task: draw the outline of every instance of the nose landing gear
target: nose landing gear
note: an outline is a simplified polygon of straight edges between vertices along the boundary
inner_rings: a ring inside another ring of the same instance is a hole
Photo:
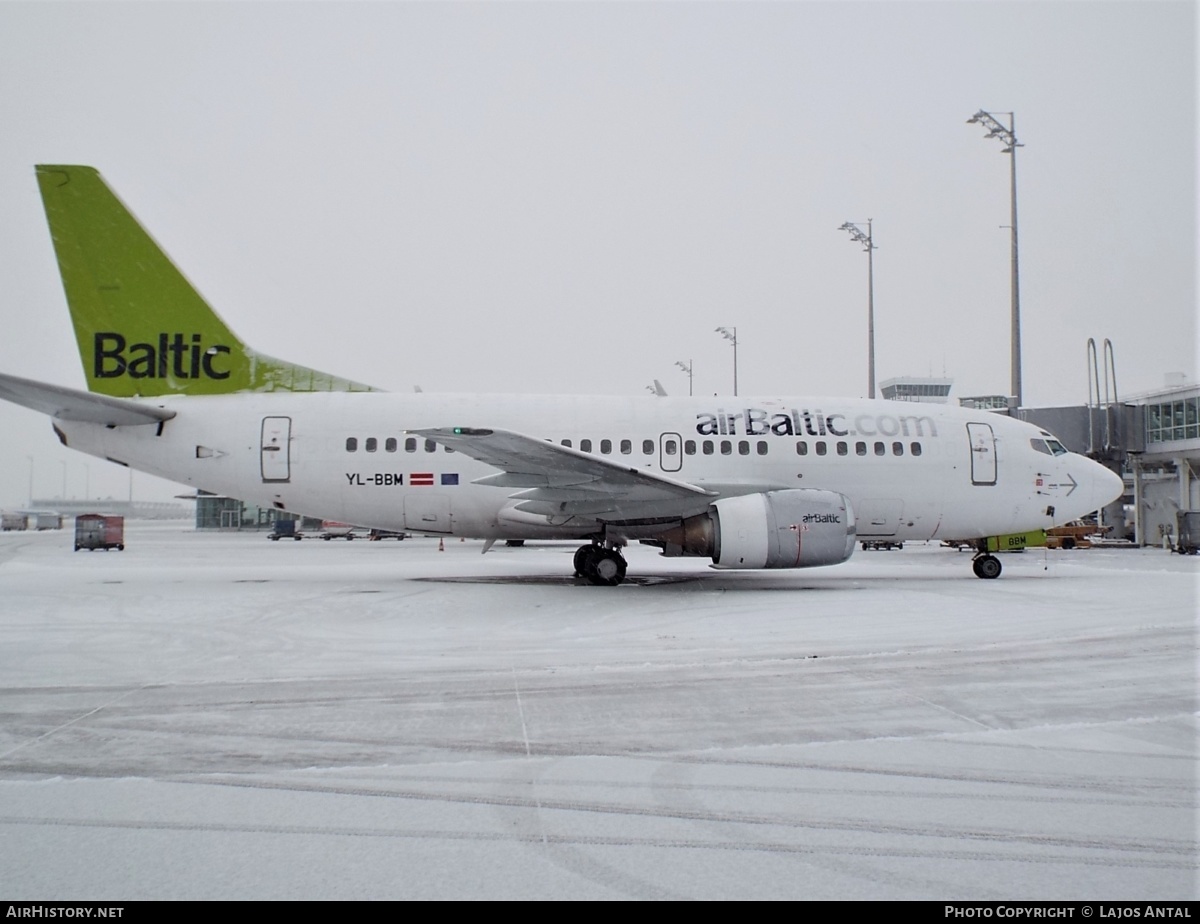
[[[627,564],[617,548],[593,543],[579,547],[575,553],[574,558],[575,574],[584,578],[594,585],[603,586],[616,586],[625,579]]]
[[[995,579],[1001,574],[1002,568],[1000,560],[992,554],[978,554],[973,560],[972,567],[976,576],[983,579]]]

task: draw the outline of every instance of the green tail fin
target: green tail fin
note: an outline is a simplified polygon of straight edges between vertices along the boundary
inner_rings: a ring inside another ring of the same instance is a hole
[[[89,390],[117,397],[281,391],[372,391],[369,386],[259,354],[240,341],[170,260],[92,167],[38,165],[36,171]]]

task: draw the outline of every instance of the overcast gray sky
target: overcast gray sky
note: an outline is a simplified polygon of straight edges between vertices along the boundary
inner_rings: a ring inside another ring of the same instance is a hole
[[[1004,393],[1008,386],[1009,158],[968,119],[978,109],[1016,112],[1026,404],[1084,403],[1086,338],[1112,338],[1122,394],[1159,388],[1167,371],[1196,377],[1196,11],[1192,2],[754,3],[0,3],[0,371],[82,388],[83,379],[32,169],[35,162],[94,164],[235,330],[262,351],[394,390],[639,394],[656,377],[673,393],[687,393],[675,360],[695,360],[696,393],[731,392],[731,350],[712,328],[738,326],[741,393],[865,395],[866,257],[838,226],[874,218],[878,375],[950,375],[957,394]],[[25,503],[33,457],[35,494],[91,494],[124,496],[128,477],[113,465],[60,449],[41,414],[0,406],[0,506]],[[167,485],[139,475],[137,496],[170,496]]]

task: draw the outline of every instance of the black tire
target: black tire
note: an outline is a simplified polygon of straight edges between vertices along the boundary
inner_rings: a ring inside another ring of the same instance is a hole
[[[974,560],[973,565],[973,569],[976,576],[982,579],[994,579],[999,577],[1002,571],[1002,565],[999,559],[991,555],[984,555]]]
[[[1060,546],[1065,550],[1073,550],[1076,546],[1076,540],[1072,537],[1064,537]]]
[[[574,554],[573,561],[575,577],[583,577],[587,576],[587,568],[596,547],[591,545],[585,545],[579,547]]]

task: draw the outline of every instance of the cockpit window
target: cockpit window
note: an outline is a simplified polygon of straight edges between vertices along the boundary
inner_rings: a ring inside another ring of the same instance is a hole
[[[1038,451],[1056,456],[1066,454],[1070,451],[1063,444],[1046,431],[1041,431],[1041,435],[1045,439],[1031,439],[1031,444],[1034,449]]]

